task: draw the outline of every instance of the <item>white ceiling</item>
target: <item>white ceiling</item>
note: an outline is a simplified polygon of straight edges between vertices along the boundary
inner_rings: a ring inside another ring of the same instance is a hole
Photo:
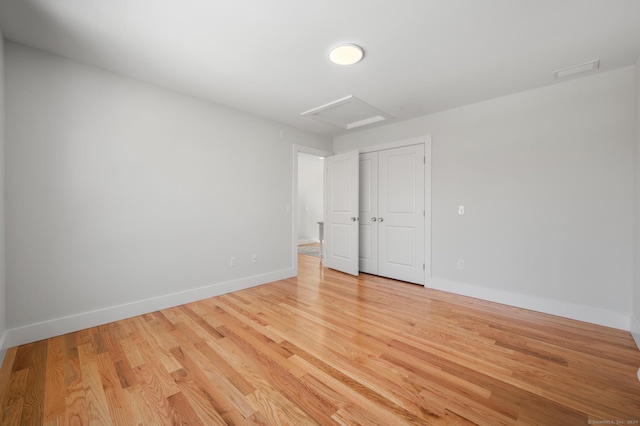
[[[599,58],[601,72],[633,64],[640,55],[640,0],[325,0],[321,1],[273,0],[0,0],[0,25],[6,39],[64,56],[324,135],[339,135],[349,131],[303,117],[300,113],[351,94],[395,117],[401,120],[555,83],[553,70]],[[328,62],[328,49],[342,41],[360,44],[366,51],[364,61],[346,68]]]

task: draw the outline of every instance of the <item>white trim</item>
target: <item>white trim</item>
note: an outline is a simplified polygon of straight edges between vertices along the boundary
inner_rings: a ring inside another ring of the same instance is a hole
[[[630,331],[639,350],[640,350],[640,322],[636,316],[632,314],[631,319],[631,324]]]
[[[5,346],[5,344],[7,337],[7,331],[5,330],[0,337],[0,367],[3,365],[4,359],[6,355],[7,349]]]
[[[358,151],[360,154],[391,149],[403,147],[420,144],[424,144],[430,147],[431,143],[431,134],[422,136],[380,144],[372,146],[361,147]]]
[[[424,287],[466,296],[526,309],[577,320],[618,329],[629,331],[631,321],[629,316],[605,309],[551,299],[488,288],[476,285],[436,278],[432,278]]]
[[[424,225],[425,229],[425,250],[424,254],[425,270],[425,277],[424,282],[427,283],[431,277],[432,271],[432,140],[431,135],[427,135],[424,143],[425,147],[425,168],[424,197],[425,221]]]
[[[2,349],[32,342],[128,318],[220,295],[296,276],[291,268],[209,285],[197,288],[137,301],[53,319],[10,329],[5,332],[6,337],[3,343]]]
[[[294,144],[294,149],[296,153],[296,159],[297,157],[297,153],[304,153],[314,155],[316,155],[320,157],[324,157],[329,156],[334,154],[332,152],[306,146]]]
[[[301,145],[293,144],[292,165],[292,208],[292,257],[291,262],[295,277],[298,273],[298,258],[297,247],[299,243],[298,240],[298,231],[299,227],[297,210],[298,206],[298,153],[304,153],[326,157],[334,154],[331,152]]]

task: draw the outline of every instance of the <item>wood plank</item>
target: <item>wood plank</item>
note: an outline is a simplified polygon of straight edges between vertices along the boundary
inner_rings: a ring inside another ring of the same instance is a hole
[[[11,375],[14,362],[16,357],[18,347],[14,347],[9,349],[8,349],[4,359],[2,367],[0,369],[0,405],[4,401],[4,397],[9,387],[9,383],[11,379]]]
[[[22,370],[12,371],[7,387],[4,392],[4,396],[2,401],[0,417],[0,424],[7,425],[15,425],[20,424],[24,403],[24,397],[28,389],[27,388],[28,375],[29,373],[28,369],[20,369]]]
[[[44,398],[45,390],[47,350],[48,343],[45,339],[32,344],[30,353],[24,356],[22,360],[26,365],[28,372],[26,387],[26,391],[23,397],[23,405],[20,423],[24,424],[39,424],[44,422]]]
[[[175,348],[171,351],[176,358],[192,376],[197,383],[211,383],[211,387],[203,387],[209,395],[213,397],[211,401],[216,409],[223,417],[227,416],[232,417],[236,411],[246,419],[255,412],[254,407],[250,404],[243,393],[218,370],[216,365],[210,363],[208,359],[194,346],[189,342],[185,341],[181,347]]]
[[[107,400],[102,383],[96,359],[95,346],[91,342],[78,345],[78,353],[83,379],[88,422],[91,424],[96,424],[107,425],[112,424]]]
[[[65,404],[65,417],[64,424],[77,424],[84,425],[88,424],[88,420],[89,414],[87,409],[85,392],[77,345],[78,343],[78,335],[74,333],[64,335],[65,343],[63,350],[64,366]]]
[[[179,392],[169,397],[168,401],[172,411],[171,422],[173,424],[200,425],[205,425],[183,393]]]
[[[127,397],[128,404],[132,412],[132,417],[128,423],[138,425],[149,425],[168,424],[167,420],[160,417],[160,413],[152,408],[150,399],[146,397],[142,389],[142,385],[139,383],[126,389],[125,394]]]
[[[103,389],[107,406],[109,410],[109,414],[113,424],[125,424],[131,420],[134,416],[129,403],[129,399],[125,389],[121,386],[121,382],[115,368],[115,365],[108,352],[104,352],[96,354],[96,361]]]
[[[64,421],[66,408],[65,399],[66,392],[65,387],[64,358],[64,347],[65,341],[63,335],[50,339],[47,348],[46,371],[45,385],[47,390],[44,400],[44,422],[51,424],[60,424]]]
[[[230,416],[238,413],[233,410],[229,410],[221,407],[210,393],[208,381],[200,377],[194,378],[184,369],[180,369],[171,374],[177,384],[190,402],[190,403],[201,419],[205,419],[211,425],[222,425],[242,423],[242,416],[233,420]]]

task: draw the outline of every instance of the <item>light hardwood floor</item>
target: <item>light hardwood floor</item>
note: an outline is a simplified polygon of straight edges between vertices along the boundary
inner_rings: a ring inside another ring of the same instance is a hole
[[[513,424],[564,425],[640,423],[640,383],[635,375],[640,364],[640,354],[629,333],[431,290],[416,285],[365,275],[357,279],[321,267],[317,258],[301,255],[297,277],[10,349],[0,371],[1,424],[237,424],[341,424],[345,425],[456,424],[506,425]]]

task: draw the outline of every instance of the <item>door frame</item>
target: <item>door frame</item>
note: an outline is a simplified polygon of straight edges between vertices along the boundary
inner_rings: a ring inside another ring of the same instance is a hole
[[[293,163],[292,206],[292,255],[291,262],[294,274],[298,276],[298,231],[299,227],[298,210],[298,154],[303,153],[325,157],[333,155],[333,152],[301,145],[293,144]],[[323,172],[323,181],[324,179],[324,170]]]
[[[432,136],[429,134],[427,135],[375,145],[358,148],[359,153],[365,153],[403,147],[413,145],[424,144],[425,160],[424,204],[425,214],[425,257],[424,286],[426,286],[432,275],[432,187]]]

